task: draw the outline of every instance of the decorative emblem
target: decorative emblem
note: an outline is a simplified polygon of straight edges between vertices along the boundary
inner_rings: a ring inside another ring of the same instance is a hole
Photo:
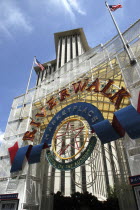
[[[69,118],[63,121],[58,128],[55,133],[54,136],[52,143],[52,149],[54,153],[58,158],[66,160],[71,159],[78,155],[82,150],[84,147],[87,140],[88,134],[88,129],[84,121],[77,118],[72,118],[74,117],[70,118]],[[80,142],[80,135],[82,136],[82,140]]]
[[[92,131],[92,127],[94,124],[103,120],[102,114],[100,112],[96,107],[91,104],[82,102],[71,104],[64,108],[55,115],[48,125],[45,131],[42,139],[42,143],[46,143],[50,145],[50,151],[47,151],[46,155],[49,162],[52,166],[60,170],[70,170],[79,166],[83,164],[91,155],[96,144],[97,139],[93,136]]]
[[[80,166],[90,157],[92,153],[97,141],[96,136],[95,138],[94,136],[90,138],[88,145],[81,155],[76,159],[72,159],[72,161],[67,163],[63,162],[60,162],[55,159],[55,157],[52,152],[48,151],[46,152],[47,158],[47,159],[49,162],[53,167],[59,169],[57,170],[62,170],[66,171],[67,170],[71,170]]]

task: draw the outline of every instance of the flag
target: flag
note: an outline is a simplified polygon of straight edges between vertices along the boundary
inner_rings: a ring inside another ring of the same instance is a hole
[[[44,67],[35,57],[35,64],[40,67],[40,68],[42,71],[46,69]]]
[[[122,8],[122,5],[120,4],[116,5],[109,5],[110,10],[113,11],[117,10],[118,8]]]
[[[15,156],[19,148],[18,146],[18,142],[16,142],[12,147],[8,148],[9,153],[10,157],[11,165],[13,163]]]

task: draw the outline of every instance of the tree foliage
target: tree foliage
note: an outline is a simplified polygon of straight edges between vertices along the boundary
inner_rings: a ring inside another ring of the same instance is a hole
[[[88,192],[83,193],[77,192],[76,192],[70,196],[67,197],[63,196],[61,192],[59,191],[55,194],[54,195],[54,199],[53,210],[90,210],[119,210],[119,207],[117,198],[112,196],[105,201],[103,202],[98,200],[95,196]]]

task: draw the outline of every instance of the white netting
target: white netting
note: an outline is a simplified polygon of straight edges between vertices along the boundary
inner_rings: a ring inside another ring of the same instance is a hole
[[[6,191],[7,184],[7,180],[5,181],[0,181],[0,194],[4,194]]]
[[[130,137],[126,134],[124,139],[124,143],[127,153],[129,163],[132,175],[135,175],[140,174],[140,138],[135,140],[128,138]]]
[[[7,126],[5,133],[5,138],[0,147],[1,160],[0,161],[0,178],[6,178],[10,177],[10,169],[11,165],[9,159],[8,148],[12,146],[17,141],[20,148],[24,144],[22,140],[23,135],[28,129],[30,111],[32,107],[32,102],[36,102],[57,90],[61,89],[67,85],[78,80],[81,77],[86,77],[89,72],[95,73],[101,70],[100,76],[107,80],[114,75],[114,69],[108,64],[111,60],[115,60],[116,64],[115,70],[115,74],[119,73],[121,69],[126,84],[132,95],[131,100],[135,107],[137,106],[137,100],[139,89],[135,87],[136,84],[140,79],[139,57],[140,53],[140,42],[139,38],[140,32],[140,20],[124,33],[124,37],[128,43],[132,42],[131,48],[139,62],[134,67],[130,66],[129,60],[127,55],[123,48],[120,38],[117,36],[103,46],[100,45],[92,49],[78,57],[70,61],[53,73],[47,75],[47,79],[41,82],[41,77],[39,80],[39,86],[29,91],[27,95],[23,95],[14,99]],[[26,183],[30,184],[25,189],[25,179],[13,180],[9,181],[5,180],[0,180],[0,184],[1,194],[6,192],[15,191],[19,193],[20,201],[22,203],[37,205],[40,203],[41,185],[39,181],[43,176],[43,166],[42,162],[37,164],[33,164],[30,168],[29,178]],[[135,142],[126,136],[125,144],[132,174],[140,174],[140,169],[139,165],[140,159],[140,141],[138,138]],[[101,178],[97,181],[97,186],[99,186],[100,182],[104,183],[103,162],[102,158],[94,168],[98,169],[98,174]],[[108,173],[112,173],[111,170],[110,156],[108,154],[108,149],[105,145],[105,153],[107,161],[107,166]],[[27,161],[23,167],[23,171],[19,174],[24,177],[27,173],[28,169]],[[115,172],[120,173],[117,160],[113,157],[116,167]],[[104,193],[105,198],[106,196],[106,192],[105,185],[102,185],[102,190]],[[110,186],[113,182],[113,176],[109,174],[110,178]],[[93,181],[94,177],[88,177],[93,184]],[[114,154],[116,152],[113,146],[112,150]],[[24,197],[25,193],[26,192],[27,197]],[[22,117],[22,121],[18,119]],[[93,191],[96,191],[93,186]],[[101,151],[100,153],[97,155],[101,155]]]

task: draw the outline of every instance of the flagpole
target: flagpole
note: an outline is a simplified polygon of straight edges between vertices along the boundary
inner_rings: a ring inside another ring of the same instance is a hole
[[[21,111],[19,116],[19,120],[22,120],[22,117],[21,117],[23,109],[25,104],[24,105],[26,96],[28,93],[29,86],[30,84],[31,78],[33,71],[34,64],[35,62],[35,57],[37,56],[34,56],[32,65],[29,77],[27,85],[25,94],[24,95],[22,106]]]
[[[133,59],[130,53],[128,48],[129,48],[128,44],[126,43],[118,26],[115,20],[114,16],[113,16],[108,4],[106,0],[105,3],[106,7],[107,7],[112,19],[117,30],[121,40],[122,40],[123,46],[124,44],[124,49],[125,49],[128,55],[130,62],[131,65],[135,65],[137,61],[136,60],[134,57]]]

